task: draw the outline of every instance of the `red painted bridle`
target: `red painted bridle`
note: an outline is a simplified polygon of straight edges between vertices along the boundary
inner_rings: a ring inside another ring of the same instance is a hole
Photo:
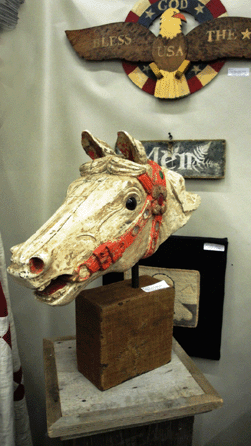
[[[138,217],[134,223],[134,227],[127,231],[115,241],[109,240],[101,245],[93,251],[92,255],[84,262],[79,265],[74,272],[74,276],[73,281],[81,282],[87,280],[91,275],[100,270],[103,271],[109,268],[111,264],[115,263],[120,259],[127,248],[132,245],[136,238],[141,232],[151,217],[153,217],[148,246],[143,258],[149,257],[155,252],[159,235],[160,227],[162,220],[162,216],[166,209],[166,197],[167,193],[165,176],[160,166],[153,161],[148,160],[148,163],[151,167],[152,172],[151,176],[145,173],[137,177],[147,194],[144,204]],[[80,277],[80,272],[83,267],[88,268],[88,274],[84,277]]]

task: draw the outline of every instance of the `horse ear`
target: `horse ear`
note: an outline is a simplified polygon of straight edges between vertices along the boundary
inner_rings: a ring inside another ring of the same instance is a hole
[[[104,157],[108,155],[113,155],[115,154],[113,149],[106,143],[105,142],[94,137],[91,133],[87,131],[83,131],[82,134],[82,145],[84,149],[88,156],[90,156],[93,160],[99,158]]]
[[[197,209],[200,204],[201,200],[200,196],[195,193],[190,192],[186,191],[185,186],[185,181],[183,177],[175,172],[168,170],[166,176],[166,177],[170,182],[171,187],[175,197],[180,202],[182,209],[184,213],[190,213],[195,210]]]
[[[124,155],[126,159],[133,161],[140,164],[147,164],[148,158],[147,158],[143,144],[139,141],[130,136],[127,132],[123,131],[119,131],[116,144],[116,148],[120,150],[120,152]]]

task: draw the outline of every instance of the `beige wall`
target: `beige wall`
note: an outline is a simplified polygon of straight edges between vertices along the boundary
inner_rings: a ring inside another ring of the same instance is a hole
[[[0,48],[1,65],[0,144],[1,231],[8,264],[10,247],[25,240],[47,219],[63,200],[68,184],[78,176],[78,167],[88,159],[81,147],[80,140],[81,131],[87,129],[113,146],[117,131],[124,129],[138,139],[167,139],[169,131],[177,139],[226,139],[227,145],[226,179],[218,181],[187,181],[187,188],[201,194],[202,203],[185,228],[179,231],[178,235],[228,237],[229,244],[222,342],[222,357],[220,361],[194,360],[224,399],[223,409],[196,418],[193,446],[224,446],[249,445],[251,436],[250,412],[251,408],[250,361],[251,310],[250,282],[251,167],[250,126],[251,98],[251,77],[228,77],[228,67],[250,67],[250,62],[240,61],[227,62],[215,80],[200,91],[184,99],[175,101],[160,101],[140,91],[125,75],[119,62],[86,63],[77,58],[67,43],[64,34],[64,29],[74,29],[124,20],[134,3],[130,0],[72,0],[36,1],[26,0],[20,11],[20,20],[16,30],[1,35]],[[35,446],[55,443],[45,441],[45,406],[42,349],[42,338],[74,334],[74,304],[61,308],[50,308],[35,301],[32,292],[16,284],[10,278],[9,283],[20,351],[24,371],[28,403]],[[251,3],[246,0],[223,0],[230,16],[251,16]]]

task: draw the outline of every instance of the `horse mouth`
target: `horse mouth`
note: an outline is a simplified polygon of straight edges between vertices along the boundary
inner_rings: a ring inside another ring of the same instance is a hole
[[[37,299],[46,302],[52,302],[56,300],[60,297],[61,297],[65,290],[66,292],[65,288],[68,288],[73,285],[72,282],[72,275],[70,275],[64,274],[59,276],[54,279],[52,279],[48,285],[43,289],[37,289],[35,292]]]

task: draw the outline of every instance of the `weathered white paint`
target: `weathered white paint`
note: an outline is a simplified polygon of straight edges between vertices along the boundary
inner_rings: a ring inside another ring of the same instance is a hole
[[[125,75],[118,62],[102,62],[104,69],[97,69],[94,63],[83,68],[83,61],[78,61],[65,42],[64,30],[109,23],[114,20],[123,21],[137,0],[96,1],[74,0],[70,2],[46,0],[42,2],[24,2],[20,9],[18,26],[1,39],[1,101],[0,105],[1,171],[0,179],[1,201],[1,231],[8,265],[10,247],[25,240],[49,218],[62,202],[66,188],[78,176],[77,167],[88,159],[79,144],[80,131],[87,127],[94,135],[99,135],[113,147],[117,130],[123,128],[141,140],[168,139],[168,131],[177,139],[226,139],[226,176],[224,180],[186,180],[186,188],[201,195],[202,203],[186,225],[175,233],[181,236],[228,237],[229,241],[222,337],[221,361],[213,361],[196,358],[195,362],[224,399],[223,407],[217,411],[195,417],[194,434],[194,445],[204,446],[248,444],[251,437],[251,424],[249,420],[251,409],[251,343],[245,341],[251,338],[250,316],[251,312],[250,286],[251,238],[251,208],[247,201],[251,188],[250,124],[251,100],[250,77],[227,77],[228,67],[250,67],[250,61],[228,61],[215,80],[188,98],[171,101],[158,101],[135,86]],[[10,295],[23,362],[23,368],[34,444],[46,446],[51,442],[45,437],[44,385],[43,364],[41,351],[42,339],[75,334],[74,302],[64,307],[54,307],[43,305],[32,299],[32,290],[17,285],[9,276]],[[230,16],[239,16],[243,10],[246,17],[251,17],[251,2],[222,0]],[[188,23],[184,32],[197,25],[192,17],[187,14]],[[159,34],[159,24],[154,22],[153,26]],[[95,286],[101,285],[101,279],[97,279]]]
[[[152,169],[148,162],[143,145],[124,132],[119,133],[118,142],[129,149],[128,155],[133,161],[116,154],[106,143],[95,138],[88,132],[83,132],[82,143],[85,150],[94,160],[80,167],[81,176],[69,186],[65,201],[52,217],[32,236],[26,242],[12,248],[12,257],[8,272],[22,284],[35,290],[37,299],[51,305],[64,305],[70,302],[93,280],[107,272],[123,272],[139,261],[145,254],[151,240],[151,231],[155,212],[149,203],[146,204],[147,194],[137,177],[145,173],[152,174]],[[166,181],[166,204],[160,227],[159,236],[155,251],[168,237],[187,222],[193,210],[197,208],[200,202],[199,196],[186,191],[183,176],[163,168]],[[116,241],[125,233],[135,228],[137,233],[139,217],[147,219],[143,229],[136,235],[133,243],[127,247],[122,256],[106,270],[100,270],[90,274],[89,268],[84,264],[92,255],[94,250],[110,241]],[[134,210],[127,209],[126,204],[129,197],[135,197],[137,205]]]

